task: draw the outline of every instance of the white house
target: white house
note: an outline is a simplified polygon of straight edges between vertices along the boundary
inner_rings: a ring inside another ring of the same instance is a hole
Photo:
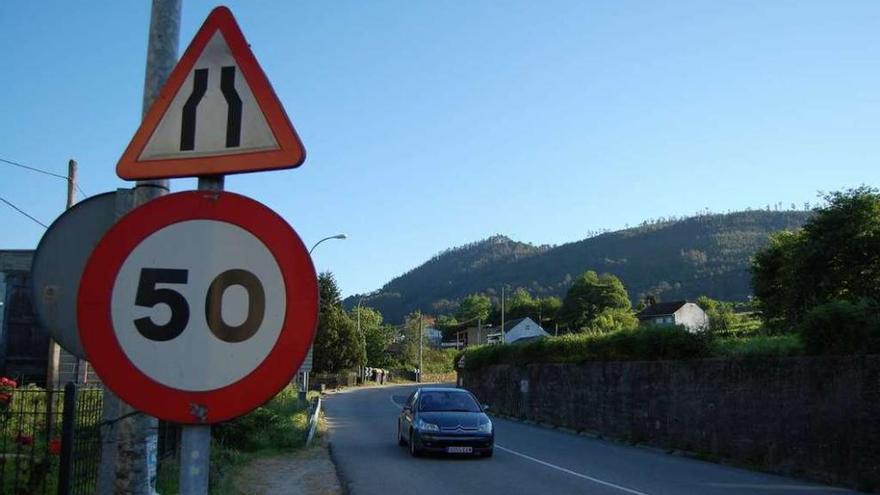
[[[676,325],[682,325],[692,332],[708,328],[709,324],[709,319],[707,314],[697,304],[685,301],[675,301],[673,302],[663,302],[651,304],[641,311],[636,315],[640,322],[659,325],[663,324]]]
[[[501,343],[501,326],[481,326],[467,328],[456,332],[450,336],[451,340],[445,341],[440,345],[445,348],[452,348],[461,349],[472,345]],[[550,335],[539,325],[527,317],[511,320],[505,322],[504,329],[505,334],[504,343],[510,343],[525,339],[530,339],[545,337]]]
[[[528,317],[507,321],[504,325],[504,343],[512,343],[524,339],[528,339],[546,337],[551,336],[542,327]],[[487,335],[489,343],[498,343],[501,339],[501,334],[496,327],[495,331]]]

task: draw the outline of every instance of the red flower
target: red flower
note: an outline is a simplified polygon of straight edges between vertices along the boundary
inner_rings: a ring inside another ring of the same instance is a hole
[[[26,435],[18,434],[15,439],[14,442],[24,446],[28,445],[32,445],[35,439],[31,436]]]
[[[61,440],[58,438],[54,438],[50,440],[48,446],[48,450],[51,455],[59,455],[61,452]]]
[[[7,405],[11,402],[12,396],[10,393],[2,392],[0,392],[0,405]]]
[[[14,380],[4,377],[0,377],[0,387],[17,388],[17,384]]]

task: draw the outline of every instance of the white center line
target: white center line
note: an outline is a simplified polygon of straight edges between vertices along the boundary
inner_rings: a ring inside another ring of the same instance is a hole
[[[512,454],[547,467],[584,479],[612,488],[635,495],[649,495],[643,492],[628,488],[609,482],[586,475],[561,467],[521,453],[504,447],[496,443],[495,448]]]

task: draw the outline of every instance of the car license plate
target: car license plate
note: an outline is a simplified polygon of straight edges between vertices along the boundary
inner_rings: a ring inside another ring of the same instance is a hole
[[[472,447],[447,447],[447,453],[462,453],[467,454],[472,453]]]

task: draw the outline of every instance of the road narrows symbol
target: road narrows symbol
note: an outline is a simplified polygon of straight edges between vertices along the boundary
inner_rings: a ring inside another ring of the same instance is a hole
[[[241,128],[242,122],[242,101],[235,88],[235,75],[236,71],[234,66],[222,67],[221,74],[221,90],[226,100],[228,107],[227,123],[226,144],[227,147],[238,147],[240,143]]]
[[[196,69],[194,75],[193,92],[187,100],[183,108],[180,147],[180,151],[189,151],[194,150],[196,130],[196,123],[197,107],[207,90],[208,76],[208,69]]]
[[[225,143],[227,148],[239,147],[240,143],[242,123],[242,101],[235,87],[235,78],[236,70],[235,66],[226,66],[221,68],[221,81],[220,88],[227,104],[227,118],[226,139]],[[195,143],[197,119],[197,109],[207,90],[208,84],[209,69],[198,69],[194,71],[193,91],[182,108],[182,117],[180,151],[194,151]]]

